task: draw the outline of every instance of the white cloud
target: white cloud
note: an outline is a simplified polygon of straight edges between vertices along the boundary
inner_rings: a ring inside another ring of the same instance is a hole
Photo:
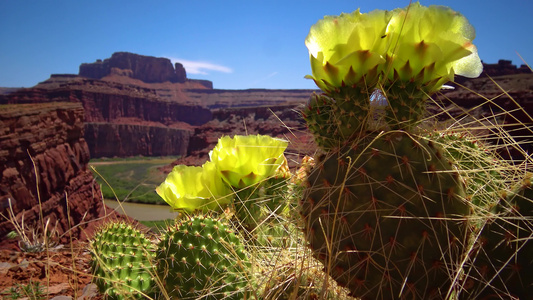
[[[178,62],[182,64],[186,70],[187,74],[194,74],[209,75],[208,71],[213,71],[227,73],[232,73],[233,71],[231,68],[224,66],[203,61],[195,61],[187,60],[176,58],[168,58],[174,63]]]

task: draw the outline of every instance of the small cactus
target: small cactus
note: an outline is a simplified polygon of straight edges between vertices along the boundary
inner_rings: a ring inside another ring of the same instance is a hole
[[[143,299],[152,294],[155,281],[154,279],[153,258],[155,254],[152,241],[145,236],[142,232],[130,224],[121,221],[108,223],[98,229],[90,242],[90,248],[92,259],[92,265],[96,284],[101,292],[109,299]]]
[[[247,292],[247,274],[248,264],[244,249],[239,238],[228,225],[220,219],[202,215],[186,216],[186,217],[169,226],[161,237],[156,256],[158,277],[162,282],[165,292],[164,297],[184,299],[243,299]]]

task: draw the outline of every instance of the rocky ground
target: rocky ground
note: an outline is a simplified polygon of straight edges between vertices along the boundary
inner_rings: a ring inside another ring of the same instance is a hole
[[[3,299],[17,299],[21,298],[36,299],[54,299],[58,300],[79,299],[102,299],[102,296],[98,294],[96,286],[91,283],[90,256],[85,243],[75,242],[71,245],[62,245],[49,251],[32,253],[4,249],[0,250],[0,294]]]

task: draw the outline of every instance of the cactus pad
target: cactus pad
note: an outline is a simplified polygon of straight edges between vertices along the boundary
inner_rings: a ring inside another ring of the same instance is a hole
[[[157,273],[162,282],[168,297],[184,299],[241,299],[245,297],[247,284],[246,271],[248,263],[240,241],[227,224],[218,219],[201,215],[196,215],[179,220],[173,225],[169,226],[161,238],[156,256],[157,264]]]
[[[319,157],[308,179],[309,186],[301,202],[307,238],[315,254],[324,264],[327,271],[340,284],[349,288],[354,296],[364,299],[386,299],[411,298],[422,299],[443,298],[448,293],[455,274],[459,272],[459,265],[466,242],[466,217],[470,209],[464,198],[464,188],[438,146],[401,131],[382,134],[372,133],[353,147]]]
[[[155,254],[151,241],[142,233],[131,225],[123,222],[113,222],[105,225],[97,230],[91,242],[92,263],[95,281],[100,291],[105,294],[108,299],[144,299],[146,295],[150,295],[155,282],[153,278],[154,272],[152,265],[152,260]]]
[[[533,295],[533,240],[533,186],[531,180],[533,174],[528,174],[516,190],[508,196],[508,200],[501,204],[499,213],[486,218],[486,224],[483,228],[477,240],[473,257],[474,261],[473,267],[469,272],[469,288],[462,299],[511,299],[511,296],[520,299],[532,299]]]

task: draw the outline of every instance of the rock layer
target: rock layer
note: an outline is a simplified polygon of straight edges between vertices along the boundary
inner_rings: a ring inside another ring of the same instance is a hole
[[[445,92],[435,99],[448,111],[447,115],[453,115],[457,118],[463,118],[466,112],[477,119],[471,126],[478,127],[483,126],[488,140],[497,145],[501,146],[500,153],[504,158],[511,159],[520,162],[533,152],[533,143],[530,138],[533,134],[533,81],[533,74],[519,72],[517,68],[515,74],[499,76],[490,78],[486,76],[468,80],[454,90]],[[492,130],[495,124],[502,125],[506,132]],[[516,145],[509,145],[509,136],[514,139]]]
[[[54,102],[50,103],[11,105],[0,105],[0,209],[3,215],[7,217],[10,204],[17,221],[24,219],[27,229],[38,229],[42,233],[42,224],[49,220],[48,230],[56,226],[61,242],[68,242],[70,238],[85,239],[98,223],[93,221],[106,217],[106,208],[102,202],[99,188],[87,166],[89,159],[89,150],[84,138],[83,115],[83,108],[80,103]],[[11,222],[2,218],[0,222],[0,237],[4,238],[7,233],[15,229]],[[117,217],[114,213],[108,217]]]

